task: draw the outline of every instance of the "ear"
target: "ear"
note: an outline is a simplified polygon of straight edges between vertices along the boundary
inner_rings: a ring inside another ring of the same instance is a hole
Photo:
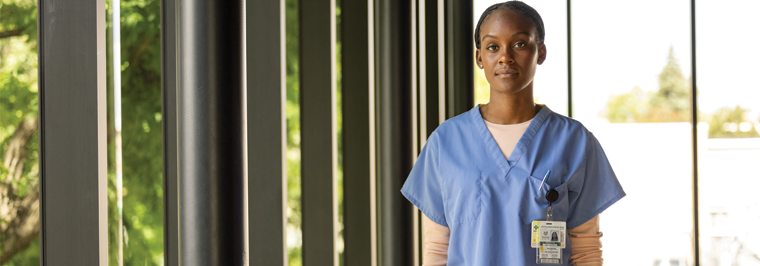
[[[483,69],[483,65],[481,51],[480,49],[476,49],[475,60],[476,58],[476,64],[478,68]]]
[[[546,45],[544,44],[540,44],[538,51],[538,57],[537,64],[540,65],[545,61],[547,53]]]

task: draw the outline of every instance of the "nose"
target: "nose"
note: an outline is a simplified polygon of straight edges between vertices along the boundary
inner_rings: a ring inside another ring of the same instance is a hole
[[[502,49],[499,56],[499,62],[497,62],[501,65],[514,63],[514,58],[512,53],[513,53],[512,49]]]

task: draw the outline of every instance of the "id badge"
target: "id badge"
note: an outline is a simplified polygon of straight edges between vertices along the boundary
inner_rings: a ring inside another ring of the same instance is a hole
[[[561,248],[565,248],[566,238],[566,222],[558,221],[533,221],[531,228],[532,229],[531,240],[531,248],[539,248],[540,243],[544,242],[546,243],[553,242],[559,243]]]
[[[562,264],[562,251],[565,247],[566,237],[566,222],[562,221],[553,221],[552,208],[552,203],[558,199],[558,192],[553,189],[547,192],[546,198],[549,203],[547,210],[547,217],[546,221],[533,221],[531,225],[531,247],[536,248],[536,264]],[[544,179],[547,178],[551,171],[548,171]]]
[[[536,261],[539,264],[562,264],[562,249],[559,243],[553,242],[541,242],[536,250],[537,250],[537,254]]]
[[[533,221],[531,228],[531,247],[536,248],[536,264],[562,264],[562,251],[565,247],[566,237],[566,223],[559,221]]]

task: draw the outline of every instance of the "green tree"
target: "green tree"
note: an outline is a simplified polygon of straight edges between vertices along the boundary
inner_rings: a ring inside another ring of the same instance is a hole
[[[36,0],[0,0],[0,60],[0,153],[2,160],[0,167],[0,265],[20,265],[39,264],[39,190],[37,124],[37,71]]]
[[[747,118],[748,110],[744,109],[737,105],[735,108],[725,107],[719,109],[709,117],[709,127],[708,136],[711,138],[735,138],[760,137],[756,128],[753,124],[750,119]]]
[[[684,77],[681,69],[671,47],[669,53],[666,65],[658,76],[659,88],[658,92],[644,92],[638,87],[634,87],[632,91],[624,94],[611,96],[602,115],[613,123],[640,123],[663,122],[691,122],[691,97],[690,88],[691,80]],[[729,107],[724,107],[709,115],[700,114],[700,121],[709,121],[710,127],[708,137],[713,138],[759,137],[758,133],[750,119],[746,117],[749,111],[737,105],[735,108]]]
[[[667,63],[658,77],[659,89],[654,96],[650,98],[651,113],[649,118],[650,122],[684,122],[691,121],[690,87],[690,81],[683,76],[681,67],[674,55],[673,48],[670,47]]]
[[[612,96],[609,101],[603,116],[613,123],[658,122],[686,122],[691,121],[690,88],[690,80],[683,76],[681,67],[674,55],[673,49],[671,46],[666,64],[658,77],[659,88],[657,92],[643,92],[640,87],[635,87],[631,92],[619,95]]]
[[[162,158],[161,150],[160,39],[160,0],[124,0],[120,2],[121,42],[121,56],[122,86],[124,182],[123,214],[124,228],[118,229],[116,201],[113,108],[113,70],[108,63],[109,103],[108,136],[109,264],[116,265],[118,251],[117,232],[124,232],[124,265],[161,265],[163,261]],[[37,136],[37,87],[36,0],[0,0],[0,67],[0,148],[3,155],[14,153],[14,168],[5,163],[0,168],[0,194],[4,200],[2,204],[18,206],[23,200],[32,201],[27,209],[38,207],[38,189]],[[300,208],[300,152],[298,38],[298,0],[286,0],[286,86],[288,207],[288,224],[299,232],[301,223]],[[39,263],[39,216],[32,216],[33,222],[13,222],[19,217],[2,212],[2,231],[0,235],[3,251],[1,265],[30,265]],[[25,225],[32,230],[22,235],[23,241],[12,240],[13,223]],[[289,249],[290,265],[301,265],[300,246]],[[111,44],[111,19],[107,18],[107,35]],[[113,52],[108,44],[109,62]],[[108,14],[112,10],[107,1]]]
[[[115,173],[115,151],[113,115],[113,90],[109,88],[109,194],[109,265],[118,265],[118,234],[120,230],[123,234],[123,247],[124,265],[163,265],[163,195],[162,174],[163,168],[162,147],[160,23],[160,0],[120,0],[120,9],[121,51],[109,51],[109,56],[114,52],[121,52],[121,68],[115,71],[121,71],[122,141],[123,173],[123,228],[118,228],[118,216]],[[106,23],[109,39],[112,31],[111,19]],[[113,86],[112,69],[109,69],[109,86]],[[109,14],[112,7],[108,6]]]
[[[299,79],[299,54],[298,0],[286,0],[285,18],[286,22],[286,112],[287,147],[286,163],[287,171],[287,183],[288,227],[292,229],[287,233],[300,232],[301,224],[301,215],[300,200],[301,191],[300,142],[300,114],[299,91],[300,86]],[[300,246],[289,247],[288,254],[290,266],[298,266],[302,265]]]
[[[611,96],[607,104],[607,110],[606,117],[610,122],[617,123],[632,123],[646,120],[650,113],[649,102],[649,98],[651,97],[651,93],[646,93],[642,91],[640,87],[636,86],[631,92],[624,94]]]

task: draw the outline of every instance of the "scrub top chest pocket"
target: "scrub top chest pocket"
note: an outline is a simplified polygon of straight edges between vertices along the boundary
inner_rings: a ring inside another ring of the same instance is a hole
[[[522,223],[529,224],[536,220],[546,220],[547,210],[549,203],[546,198],[546,194],[553,189],[558,192],[558,198],[552,205],[553,221],[567,221],[569,217],[569,208],[568,185],[564,183],[557,186],[553,187],[546,182],[542,182],[543,177],[539,178],[531,176],[527,176],[526,180],[528,189],[524,195],[523,201],[525,204],[521,207],[520,212]]]
[[[458,169],[443,173],[443,191],[445,214],[449,227],[464,222],[474,221],[478,219],[482,208],[482,195],[483,173],[476,170],[461,170]]]

